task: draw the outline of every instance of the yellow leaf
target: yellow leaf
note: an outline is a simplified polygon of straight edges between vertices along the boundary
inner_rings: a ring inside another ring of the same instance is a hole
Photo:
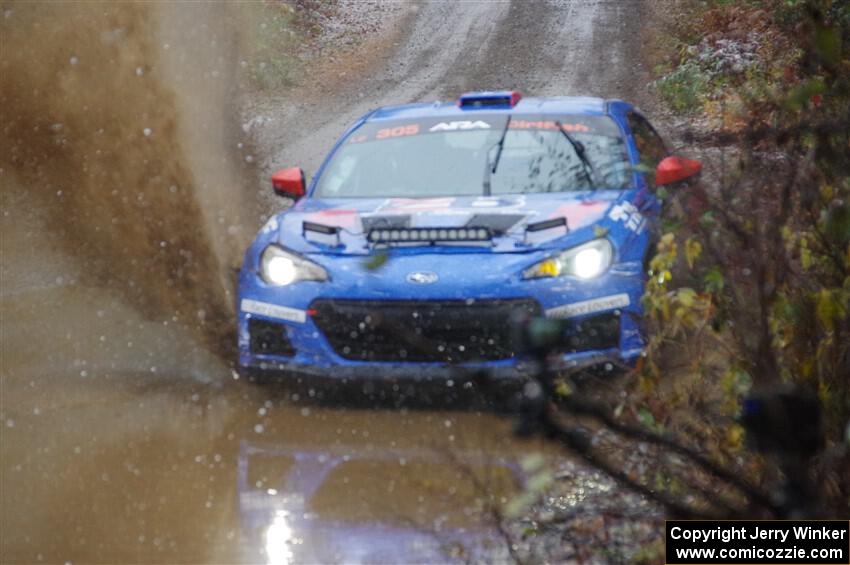
[[[821,323],[827,331],[832,331],[834,327],[834,319],[841,317],[841,304],[838,303],[837,297],[839,293],[828,289],[821,289],[818,293],[816,310],[818,318]]]
[[[807,379],[811,377],[813,372],[814,364],[815,359],[811,358],[806,358],[802,363],[800,367],[800,371],[803,377]]]
[[[702,251],[702,246],[700,242],[691,238],[685,241],[685,255],[688,266],[692,269],[695,261],[700,255]]]
[[[685,287],[678,290],[677,293],[677,299],[680,304],[685,307],[689,308],[693,306],[697,297],[696,293],[693,289]]]
[[[811,252],[808,248],[807,240],[802,239],[800,243],[800,253],[801,263],[804,269],[810,268],[812,264],[812,256]]]
[[[560,381],[557,385],[555,391],[557,395],[562,396],[567,396],[571,395],[573,391],[568,382],[564,381]]]
[[[726,440],[729,447],[734,450],[739,450],[743,445],[743,441],[745,434],[744,428],[737,424],[733,424],[728,430]]]
[[[608,234],[609,230],[608,228],[597,225],[593,225],[593,229],[595,237],[599,238],[604,236]]]

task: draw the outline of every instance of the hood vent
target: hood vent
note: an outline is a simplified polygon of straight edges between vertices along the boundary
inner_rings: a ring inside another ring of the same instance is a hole
[[[304,221],[302,224],[302,235],[306,240],[323,245],[334,247],[341,245],[339,233],[341,231],[339,227],[312,222]]]

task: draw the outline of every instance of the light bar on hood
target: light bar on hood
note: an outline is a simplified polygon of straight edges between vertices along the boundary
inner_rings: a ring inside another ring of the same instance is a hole
[[[462,109],[488,109],[501,108],[508,109],[512,108],[518,103],[521,98],[521,94],[516,91],[491,91],[487,92],[472,92],[461,95],[458,101],[458,106]]]
[[[450,243],[459,242],[468,242],[473,243],[488,242],[493,238],[490,228],[469,226],[471,227],[445,228],[377,228],[368,231],[368,240],[374,244],[426,244],[442,242]]]

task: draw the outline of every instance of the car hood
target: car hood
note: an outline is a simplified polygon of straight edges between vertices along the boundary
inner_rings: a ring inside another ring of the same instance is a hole
[[[326,253],[352,255],[364,255],[373,251],[367,235],[372,229],[485,227],[493,234],[492,240],[474,245],[436,245],[457,252],[519,252],[557,246],[558,240],[576,231],[606,222],[610,209],[620,202],[631,198],[631,191],[618,190],[552,194],[512,195],[493,197],[460,197],[361,199],[305,199],[292,208],[269,220],[263,230],[284,246],[302,253]],[[530,232],[543,221],[566,219],[566,224]],[[333,234],[317,232],[317,228],[340,228]],[[411,247],[433,252],[436,246],[424,245]]]

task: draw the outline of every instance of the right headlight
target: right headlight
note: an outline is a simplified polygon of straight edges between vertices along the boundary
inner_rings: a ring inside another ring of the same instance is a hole
[[[613,246],[607,238],[600,238],[577,246],[567,250],[556,256],[552,257],[533,265],[525,270],[522,275],[524,279],[529,279],[553,277],[568,275],[584,279],[590,279],[599,276],[609,268],[613,260]]]
[[[286,250],[275,244],[271,244],[266,247],[261,256],[260,265],[260,276],[268,284],[279,286],[284,286],[299,281],[309,280],[318,281],[324,281],[328,280],[327,270],[317,264]]]

